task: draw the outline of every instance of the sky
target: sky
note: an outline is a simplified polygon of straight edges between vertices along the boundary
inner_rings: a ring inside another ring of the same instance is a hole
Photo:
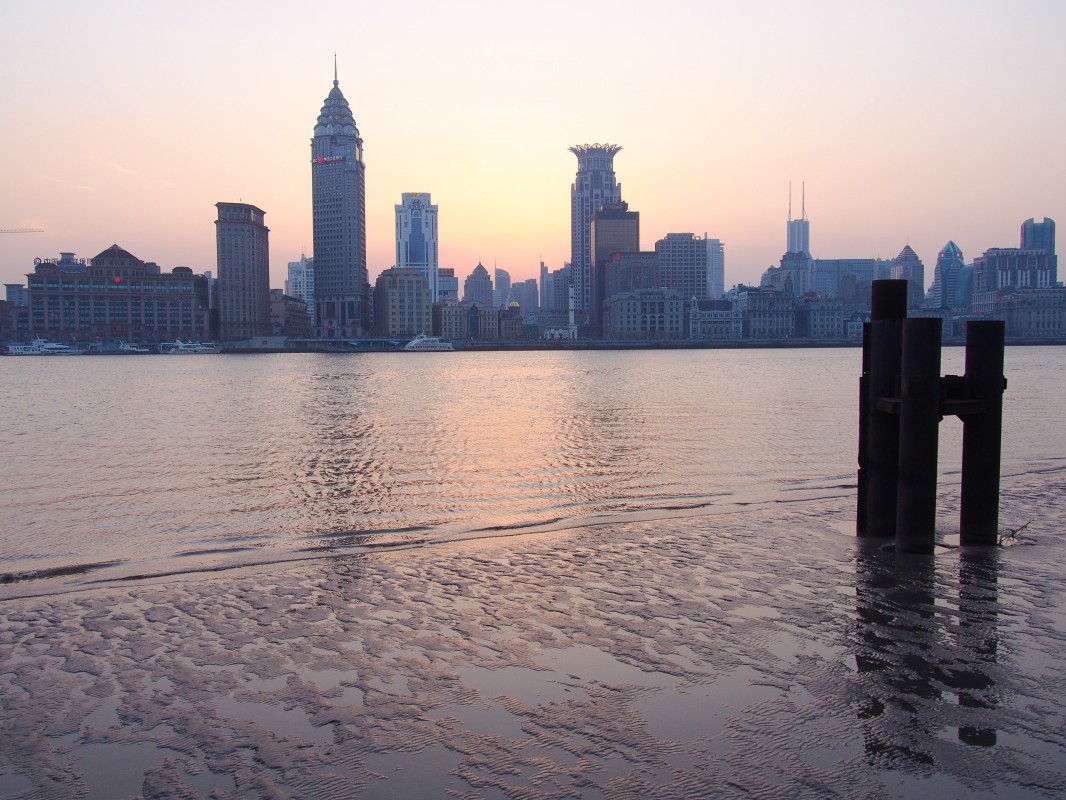
[[[340,84],[363,137],[367,180],[367,257],[371,279],[395,262],[395,207],[404,192],[429,192],[439,208],[440,264],[464,278],[477,263],[508,269],[514,281],[538,276],[541,260],[554,270],[570,259],[570,190],[578,164],[567,148],[584,143],[618,143],[615,167],[624,200],[640,215],[642,249],[669,232],[705,233],[726,245],[726,285],[755,282],[784,252],[790,181],[796,217],[805,183],[812,255],[821,258],[893,257],[908,243],[926,263],[928,284],[939,249],[953,239],[969,261],[990,247],[1016,247],[1022,221],[1049,216],[1066,226],[1066,55],[1066,3],[1056,0],[724,2],[659,1],[423,2],[187,2],[0,0],[0,229],[43,227],[44,233],[0,233],[0,283],[23,283],[36,258],[91,257],[115,243],[160,267],[216,271],[214,223],[218,201],[244,201],[263,208],[270,231],[271,286],[282,288],[289,262],[312,253],[310,139],[337,63]]]

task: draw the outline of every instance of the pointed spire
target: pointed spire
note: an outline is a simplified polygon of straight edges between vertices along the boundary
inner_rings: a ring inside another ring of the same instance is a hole
[[[336,88],[339,84],[338,78],[337,63],[337,55],[338,54],[334,53],[334,77],[333,84]]]

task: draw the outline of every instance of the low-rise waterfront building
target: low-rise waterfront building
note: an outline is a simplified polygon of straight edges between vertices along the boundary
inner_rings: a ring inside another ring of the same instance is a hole
[[[27,336],[59,341],[121,340],[150,343],[187,339],[215,339],[209,305],[207,280],[186,267],[176,267],[169,273],[162,273],[157,264],[142,261],[115,244],[86,263],[74,264],[60,260],[36,260],[35,271],[27,275],[27,290],[29,303]]]
[[[676,340],[686,338],[685,317],[685,301],[681,294],[673,290],[657,288],[618,293],[604,303],[604,335],[606,339],[647,341]]]
[[[271,311],[270,318],[273,335],[297,338],[306,338],[312,336],[313,326],[309,306],[305,300],[285,294],[281,289],[270,289]]]
[[[513,301],[504,309],[500,309],[499,313],[498,334],[499,339],[503,341],[519,341],[523,336],[524,319],[518,302]]]
[[[743,313],[743,337],[749,339],[781,340],[795,338],[795,308],[793,295],[787,291],[783,292],[745,287],[737,292],[737,308]]]
[[[494,307],[491,303],[482,305],[472,303],[467,305],[467,325],[466,338],[475,341],[497,341],[500,337],[500,309]]]
[[[741,339],[743,332],[743,314],[727,300],[705,299],[693,298],[689,308],[689,338],[694,340],[711,341],[728,341]]]
[[[1066,291],[1060,287],[1046,289],[1014,290],[1006,290],[999,292],[988,314],[991,318],[1004,320],[1006,336],[1013,338],[1036,339],[1061,339],[1066,333]]]
[[[795,308],[795,335],[800,338],[830,341],[852,338],[853,331],[851,323],[854,314],[859,310],[856,304],[844,302],[838,298],[827,298],[808,296],[797,302]],[[861,324],[858,334],[861,338]]]

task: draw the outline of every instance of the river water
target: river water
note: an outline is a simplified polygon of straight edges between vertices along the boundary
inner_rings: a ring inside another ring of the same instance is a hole
[[[958,548],[960,422],[941,423],[937,553],[905,557],[854,537],[858,350],[746,350],[62,358],[0,361],[0,797],[159,798],[587,798],[1064,797],[1066,787],[1066,560],[1060,539],[1066,512],[1066,348],[1007,349],[1000,548]],[[947,349],[943,372],[962,372],[962,349]]]
[[[19,594],[116,578],[299,559],[309,555],[584,526],[628,519],[668,518],[785,501],[808,503],[854,493],[859,349],[750,350],[218,356],[184,359],[120,356],[0,359],[0,568]],[[1066,349],[1015,348],[1008,350],[1004,472],[1038,472],[1065,465]],[[941,427],[941,468],[946,492],[957,479],[961,424],[951,417]],[[962,351],[959,347],[944,352],[944,372],[962,372]]]

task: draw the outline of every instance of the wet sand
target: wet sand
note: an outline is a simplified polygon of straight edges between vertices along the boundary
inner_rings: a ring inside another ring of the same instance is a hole
[[[21,798],[114,797],[499,798],[878,797],[957,796],[1062,797],[1066,792],[1066,600],[1060,528],[1063,477],[1053,476],[1037,490],[1004,480],[1003,523],[1032,521],[1020,543],[988,554],[942,547],[934,558],[900,557],[860,543],[850,534],[852,501],[781,504],[731,513],[427,547],[109,586],[91,591],[0,602],[0,796]]]

